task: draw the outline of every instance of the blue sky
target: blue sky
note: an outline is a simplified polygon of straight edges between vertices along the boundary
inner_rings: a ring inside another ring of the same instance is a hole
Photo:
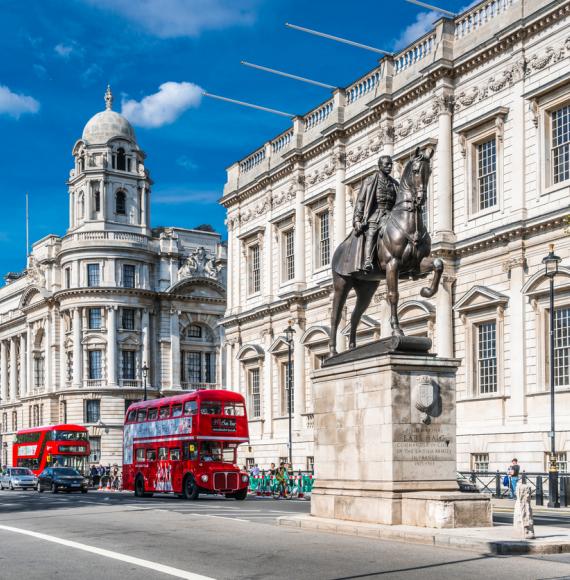
[[[25,191],[30,195],[30,237],[32,242],[50,233],[63,235],[68,225],[68,196],[65,182],[73,163],[71,151],[89,117],[105,108],[103,98],[107,82],[111,83],[115,98],[114,110],[123,111],[134,124],[139,144],[148,155],[147,166],[155,183],[152,195],[152,225],[189,227],[208,222],[224,234],[224,209],[217,205],[225,180],[225,168],[291,125],[285,118],[199,97],[202,90],[302,115],[329,96],[329,91],[240,66],[241,59],[304,76],[337,86],[345,86],[375,66],[376,54],[287,29],[283,23],[290,22],[389,50],[401,48],[428,28],[438,15],[400,0],[385,1],[289,0],[31,0],[0,0],[0,193],[4,210],[0,214],[0,276],[9,271],[21,271],[25,265]],[[438,0],[438,6],[457,12],[466,4],[465,0]]]

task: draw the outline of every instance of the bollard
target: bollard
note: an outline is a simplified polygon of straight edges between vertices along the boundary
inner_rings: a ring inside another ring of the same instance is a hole
[[[568,482],[567,477],[563,476],[559,477],[560,485],[560,497],[559,499],[561,507],[568,507]]]
[[[526,473],[523,469],[521,479],[521,483],[526,484],[527,482],[527,478]]]
[[[544,500],[543,495],[543,491],[542,478],[539,474],[536,480],[536,492],[535,501],[537,506],[543,506]]]
[[[476,482],[476,477],[475,472],[473,469],[472,471],[469,479],[472,484],[475,484]]]
[[[499,470],[497,470],[495,477],[495,494],[497,498],[501,498],[502,493],[501,492],[501,476]]]

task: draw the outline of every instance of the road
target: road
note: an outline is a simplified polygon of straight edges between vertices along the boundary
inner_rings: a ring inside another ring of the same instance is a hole
[[[129,494],[91,493],[78,495],[0,491],[0,578],[4,580],[21,579],[95,580],[106,579],[135,580],[181,578],[197,580],[218,579],[357,580],[373,578],[402,579],[513,578],[529,580],[570,578],[570,555],[535,557],[499,557],[432,547],[313,532],[275,526],[276,517],[289,513],[307,513],[310,502],[250,498],[244,502],[212,497],[189,502],[168,496],[138,499]]]

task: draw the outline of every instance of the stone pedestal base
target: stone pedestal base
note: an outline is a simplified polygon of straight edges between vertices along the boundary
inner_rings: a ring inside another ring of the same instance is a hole
[[[380,524],[443,528],[492,526],[492,515],[489,495],[459,493],[456,478],[456,443],[455,376],[458,361],[451,359],[439,359],[428,354],[388,352],[373,356],[374,345],[366,345],[366,357],[347,361],[347,353],[339,356],[337,365],[331,358],[324,367],[313,374],[314,397],[316,482],[311,495],[311,515],[322,518]]]

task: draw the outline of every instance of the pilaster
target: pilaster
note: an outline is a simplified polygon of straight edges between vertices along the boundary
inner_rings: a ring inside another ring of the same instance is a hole
[[[107,350],[107,379],[109,386],[116,386],[117,384],[117,308],[114,306],[108,308],[108,312],[107,335],[108,339]]]
[[[79,388],[82,386],[83,376],[83,363],[82,330],[82,309],[78,308],[74,308],[73,311],[73,388]]]

